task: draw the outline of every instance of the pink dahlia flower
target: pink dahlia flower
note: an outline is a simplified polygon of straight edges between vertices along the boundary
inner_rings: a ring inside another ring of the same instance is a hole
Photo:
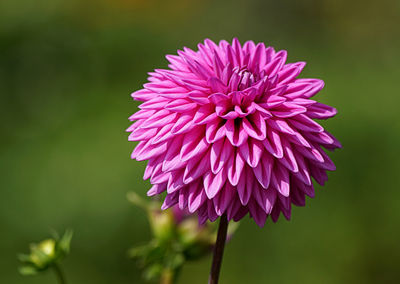
[[[130,117],[131,121],[137,120],[126,130],[130,133],[128,141],[140,141],[132,153],[132,159],[149,161],[143,176],[154,186],[148,191],[149,197],[167,191],[162,210],[178,204],[181,209],[187,208],[192,213],[197,212],[201,223],[208,219],[213,221],[223,214],[236,221],[249,213],[259,226],[263,226],[269,214],[275,223],[281,212],[288,220],[291,215],[291,204],[305,206],[305,195],[314,196],[312,176],[322,186],[327,179],[326,170],[335,170],[335,166],[322,148],[332,150],[341,146],[337,140],[313,119],[327,119],[337,114],[336,109],[310,99],[324,87],[324,81],[317,79],[297,78],[305,66],[304,62],[286,63],[286,51],[282,50],[278,52],[262,43],[247,42],[242,46],[235,38],[231,44],[223,40],[218,45],[210,40],[198,45],[198,51],[185,48],[176,55],[167,55],[169,69],[157,69],[149,74],[149,83],[144,84],[144,88],[131,94],[133,98],[142,102],[140,110]]]

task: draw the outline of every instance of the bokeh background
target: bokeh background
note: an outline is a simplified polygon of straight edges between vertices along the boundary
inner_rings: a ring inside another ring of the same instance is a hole
[[[0,4],[0,174],[0,282],[9,284],[20,283],[56,283],[52,274],[24,278],[17,273],[16,253],[28,251],[28,243],[46,238],[52,228],[62,232],[67,226],[75,230],[71,254],[64,263],[70,283],[143,283],[136,265],[126,257],[127,248],[147,241],[150,235],[145,213],[126,202],[126,192],[133,190],[143,195],[150,185],[142,179],[145,162],[130,161],[130,153],[134,145],[127,142],[128,116],[137,110],[137,104],[129,96],[145,82],[148,71],[168,65],[163,55],[174,53],[183,46],[195,48],[197,43],[208,37],[214,40],[238,38],[242,41],[253,39],[288,51],[288,61],[308,61],[303,77],[324,78],[327,87],[318,96],[320,101],[337,107],[339,115],[323,124],[340,139],[345,147],[330,155],[338,166],[324,188],[318,187],[315,200],[308,199],[306,208],[295,208],[290,223],[283,219],[275,225],[269,221],[262,230],[246,217],[235,236],[227,246],[220,283],[396,283],[400,277],[400,153],[399,94],[400,60],[400,0],[327,0],[283,1],[139,0],[2,0]],[[178,283],[206,283],[210,259],[187,264]]]

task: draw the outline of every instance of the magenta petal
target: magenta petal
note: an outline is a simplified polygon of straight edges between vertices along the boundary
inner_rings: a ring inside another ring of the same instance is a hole
[[[295,184],[291,186],[291,194],[290,199],[293,204],[297,206],[305,206],[306,201],[305,199],[305,195],[301,190],[297,188]]]
[[[208,83],[210,87],[212,92],[219,93],[221,93],[226,92],[227,88],[221,80],[215,77],[213,77],[208,80]]]
[[[242,158],[246,161],[248,165],[252,167],[256,167],[258,164],[260,160],[262,155],[263,149],[262,145],[257,141],[255,140],[249,139],[249,143],[245,143],[239,147],[239,151]]]
[[[143,109],[145,110],[140,110],[133,115],[129,117],[129,120],[134,121],[132,120],[147,119],[153,115],[156,111],[157,110],[149,110]]]
[[[277,158],[282,158],[283,156],[283,150],[281,141],[280,136],[277,132],[271,129],[268,129],[268,134],[267,139],[264,140],[263,143],[264,146],[267,151]]]
[[[267,214],[271,214],[272,211],[275,204],[276,199],[277,195],[276,191],[271,188],[270,188],[265,191],[263,191],[263,193],[265,196],[265,211]]]
[[[172,148],[179,147],[180,147],[179,152],[179,156],[182,161],[186,161],[188,160],[187,156],[192,156],[194,151],[196,151],[196,153],[203,152],[208,148],[208,143],[201,142],[203,141],[201,140],[205,140],[202,135],[201,131],[192,131],[183,135],[179,135],[181,143],[177,146],[178,145],[172,145]]]
[[[298,129],[303,131],[312,132],[320,132],[324,131],[323,127],[316,122],[311,119],[308,116],[301,114],[298,115],[289,120],[291,124],[292,125]]]
[[[242,204],[246,206],[249,201],[251,196],[254,183],[254,176],[251,169],[247,166],[245,166],[241,177],[237,186],[237,189],[238,195]]]
[[[174,125],[174,123],[164,125],[162,128],[158,128],[157,134],[156,134],[152,140],[152,144],[156,144],[170,139],[173,138],[173,135],[170,130],[171,130]]]
[[[269,126],[280,132],[287,134],[294,135],[296,134],[295,130],[291,127],[288,124],[285,120],[278,119],[274,120],[275,119],[269,119],[267,122]]]
[[[178,134],[182,134],[187,132],[193,129],[194,125],[192,119],[193,117],[189,114],[183,114],[185,115],[181,115],[175,123],[173,128],[171,129],[171,133],[175,135]]]
[[[325,105],[321,103],[316,103],[308,107],[307,114],[310,118],[321,119],[327,119],[332,117],[336,115],[337,114],[337,110],[335,108]]]
[[[212,200],[208,200],[207,203],[207,211],[208,217],[211,222],[213,222],[219,217],[220,217],[216,212],[214,205]]]
[[[178,192],[175,192],[171,194],[167,194],[163,203],[161,207],[162,211],[163,210],[167,209],[173,206],[178,203],[178,196],[179,198]]]
[[[210,102],[206,93],[199,91],[195,90],[188,93],[188,97],[194,102],[200,105],[202,105],[209,104]]]
[[[259,43],[255,48],[253,55],[250,60],[251,62],[248,69],[258,71],[258,67],[257,69],[256,66],[264,66],[266,62],[266,59],[265,46],[263,43]]]
[[[190,159],[188,162],[184,172],[183,181],[186,185],[194,181],[199,178],[204,174],[210,171],[210,150],[208,150],[203,156],[201,155],[197,156],[196,159]]]
[[[221,171],[215,175],[209,172],[204,176],[204,189],[206,193],[208,198],[211,199],[218,193],[224,184],[226,180],[227,176],[225,170]]]
[[[225,136],[225,127],[221,127],[223,126],[223,121],[221,120],[216,120],[212,122],[207,124],[206,126],[206,130],[205,134],[207,142],[211,144],[217,141]]]
[[[229,96],[228,96],[225,94],[219,92],[215,92],[208,97],[211,102],[216,105],[218,105],[225,102],[229,101]]]
[[[272,111],[270,112],[275,116],[281,118],[286,118],[295,116],[302,113],[304,113],[308,110],[306,108],[293,103],[287,102],[284,103],[277,107]]]
[[[304,156],[304,157],[317,162],[324,162],[324,159],[319,150],[312,146],[311,148],[307,148],[299,146],[297,147],[296,148],[297,152]]]
[[[225,132],[227,137],[233,146],[239,147],[244,143],[246,142],[248,138],[248,134],[247,133],[244,129],[242,124],[241,123],[239,127],[235,126],[235,124],[234,120],[227,120],[226,124],[225,125]]]
[[[317,93],[324,87],[324,83],[322,80],[316,79],[298,79],[294,82],[289,84],[287,90],[285,94],[285,97],[292,99],[299,98],[308,98],[312,97]]]
[[[240,211],[241,207],[242,207],[240,202],[238,198],[236,197],[234,197],[230,203],[227,210],[227,215],[228,221],[229,221],[235,218]]]
[[[211,116],[213,117],[212,119],[206,122],[207,123],[211,121],[213,121],[216,116],[215,112],[214,114],[214,109],[211,105],[207,104],[200,107],[199,108],[195,114],[193,118],[193,122],[197,124],[204,124],[204,120]]]
[[[278,191],[281,195],[285,196],[289,196],[290,187],[289,182],[289,174],[286,168],[283,167],[278,164],[276,164],[275,169],[272,176],[272,184]]]
[[[197,106],[197,104],[186,99],[177,99],[165,105],[165,109],[176,112],[186,112],[186,111],[195,109]]]
[[[285,142],[283,144],[284,153],[283,157],[278,161],[283,165],[290,171],[294,173],[295,173],[299,171],[299,169],[295,156],[294,156],[292,148],[289,143]]]
[[[298,188],[302,191],[307,195],[312,198],[314,198],[315,194],[314,188],[312,184],[311,185],[307,185],[303,183],[297,183]]]
[[[239,152],[237,150],[236,154],[232,154],[229,161],[230,162],[228,168],[228,178],[230,182],[233,186],[236,186],[239,182],[245,163]]]
[[[180,189],[185,185],[183,181],[183,177],[184,171],[180,170],[180,171],[172,171],[168,181],[167,188],[167,193],[170,194],[175,192]]]
[[[188,200],[188,208],[190,213],[194,212],[204,203],[207,198],[205,191],[202,188],[202,184],[200,183],[195,183],[190,186]]]
[[[213,200],[216,213],[220,216],[225,213],[225,212],[234,196],[235,191],[233,187],[228,183],[220,190],[220,191],[217,195]]]
[[[271,95],[266,98],[266,101],[262,101],[261,104],[261,105],[267,109],[269,109],[277,107],[283,104],[286,100],[286,98],[278,95]],[[282,90],[285,88],[281,87]]]
[[[249,203],[249,209],[251,216],[255,221],[259,227],[263,227],[265,224],[265,220],[266,222],[267,215],[263,209],[257,204],[253,201],[254,202]]]
[[[316,166],[311,163],[310,162],[309,168],[310,166],[310,171],[312,176],[315,180],[316,182],[322,186],[323,186],[328,179],[328,177],[326,171]]]
[[[266,189],[269,187],[271,176],[273,166],[274,162],[272,157],[268,154],[264,153],[260,162],[257,167],[256,166],[253,170],[256,177],[261,186]]]
[[[311,185],[311,180],[308,167],[304,160],[303,156],[294,152],[294,155],[296,159],[296,161],[299,167],[299,171],[296,173],[294,173],[295,178],[296,177],[302,182],[307,185]]]
[[[192,144],[186,148],[182,147],[180,155],[180,159],[183,161],[187,161],[191,159],[204,153],[209,147],[209,145],[205,138],[202,138],[197,144],[194,148]],[[184,139],[183,145],[185,145],[186,139]]]
[[[165,157],[165,155],[161,155],[155,158],[150,159],[147,166],[146,165],[145,171],[143,177],[144,180],[146,180],[150,178],[159,166],[161,163],[161,162]]]
[[[224,142],[225,139],[222,139],[212,144],[211,149],[211,154],[210,159],[211,165],[211,169],[214,174],[217,174],[222,168],[224,162],[220,157],[223,150]]]
[[[129,141],[134,141],[147,140],[153,137],[157,133],[157,129],[149,129],[137,128],[129,135],[128,140]]]
[[[169,141],[168,141],[153,145],[150,144],[151,140],[149,140],[148,144],[146,144],[140,152],[136,155],[135,159],[139,161],[147,160],[151,158],[155,157],[162,154],[166,151],[168,147]]]
[[[270,215],[272,220],[272,221],[276,223],[278,221],[281,211],[281,207],[279,203],[278,204],[274,204],[276,205],[274,206],[272,211]]]
[[[150,118],[145,121],[141,127],[144,128],[149,128],[162,127],[165,125],[175,121],[177,116],[177,113],[169,113],[168,111],[168,114],[164,116],[161,117],[154,115]]]
[[[292,64],[288,64],[279,72],[278,73],[279,81],[281,84],[285,84],[290,82],[298,76],[304,67],[306,63],[304,62],[297,62],[299,63]]]
[[[321,163],[316,164],[321,168],[328,171],[335,171],[336,169],[336,167],[332,161],[326,153],[321,149],[319,152],[323,157],[325,162]]]
[[[160,97],[156,97],[143,103],[139,106],[140,109],[145,110],[154,110],[163,108],[169,101],[167,98]]]
[[[261,141],[265,139],[267,134],[266,125],[264,118],[262,117],[260,113],[256,112],[257,113],[252,114],[249,116],[249,120],[245,118],[243,118],[243,126],[244,130],[248,133],[248,135],[256,139]]]
[[[161,193],[165,191],[167,187],[166,184],[167,183],[162,183],[164,184],[157,184],[153,185],[147,193],[147,196],[153,196]]]
[[[188,188],[186,187],[182,187],[179,192],[178,203],[178,207],[180,210],[184,210],[188,205]]]
[[[275,56],[271,62],[266,65],[264,69],[267,75],[271,77],[272,77],[278,73],[278,72],[282,67],[285,63],[287,56],[287,52],[284,50],[282,50],[275,54]]]

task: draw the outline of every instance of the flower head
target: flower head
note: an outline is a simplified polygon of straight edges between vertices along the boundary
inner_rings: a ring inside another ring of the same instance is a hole
[[[140,141],[130,157],[139,161],[149,160],[143,178],[149,179],[153,186],[148,192],[149,197],[167,191],[162,210],[177,205],[182,209],[187,208],[192,213],[197,212],[201,223],[208,219],[213,221],[225,213],[229,220],[239,220],[248,213],[262,227],[268,215],[276,222],[281,212],[289,220],[291,213],[291,203],[302,207],[305,203],[305,195],[314,196],[312,176],[320,185],[327,180],[326,170],[335,170],[335,166],[322,148],[330,150],[340,147],[340,143],[313,119],[325,119],[335,116],[336,109],[310,99],[325,86],[322,80],[297,78],[305,66],[304,62],[286,63],[286,50],[277,52],[271,47],[249,41],[242,46],[235,38],[231,44],[222,40],[218,45],[210,40],[198,45],[198,52],[185,48],[176,55],[167,55],[169,69],[157,69],[149,74],[149,83],[144,84],[144,88],[131,94],[133,98],[142,102],[140,110],[129,118],[137,121],[128,128],[130,141]]]

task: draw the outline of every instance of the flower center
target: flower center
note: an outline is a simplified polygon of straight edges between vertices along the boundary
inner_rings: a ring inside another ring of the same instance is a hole
[[[246,68],[239,69],[239,67],[236,67],[232,70],[240,76],[240,80],[238,86],[238,91],[243,90],[253,85],[257,80],[256,76],[250,71]]]

